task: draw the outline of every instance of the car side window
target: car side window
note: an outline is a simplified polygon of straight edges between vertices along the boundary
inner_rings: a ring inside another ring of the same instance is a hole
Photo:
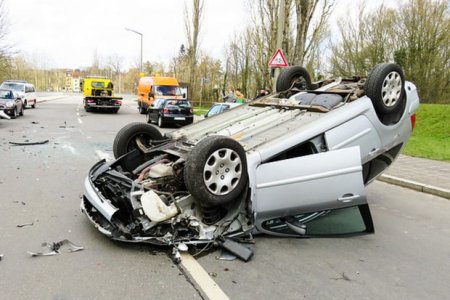
[[[217,104],[213,106],[209,111],[207,115],[210,116],[216,115],[216,114],[220,113],[222,109],[222,105],[221,104]]]
[[[154,107],[157,108],[163,107],[162,106],[164,103],[165,99],[157,99],[154,103]]]

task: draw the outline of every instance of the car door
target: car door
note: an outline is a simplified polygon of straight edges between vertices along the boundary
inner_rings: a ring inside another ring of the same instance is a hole
[[[149,117],[152,122],[157,122],[158,120],[160,108],[165,99],[158,99],[154,101],[154,102],[148,109],[148,113]]]
[[[367,204],[362,175],[362,170],[359,146],[347,148],[261,164],[256,168],[256,185],[254,206],[256,215],[256,220],[255,224],[258,231],[272,234],[285,235],[302,235],[306,236],[319,235],[337,235],[373,232],[373,226]]]

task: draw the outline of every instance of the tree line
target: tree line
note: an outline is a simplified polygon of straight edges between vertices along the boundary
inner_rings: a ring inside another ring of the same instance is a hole
[[[332,29],[330,19],[339,2],[330,0],[247,0],[249,24],[239,32],[226,44],[223,59],[214,58],[207,54],[207,49],[202,49],[198,41],[203,31],[202,16],[206,13],[203,0],[186,0],[185,5],[185,26],[186,42],[181,45],[177,54],[166,64],[159,62],[144,62],[143,67],[145,75],[155,74],[175,76],[179,81],[189,86],[189,98],[197,104],[206,105],[219,100],[231,89],[239,88],[248,99],[254,97],[260,89],[272,89],[272,73],[267,63],[277,48],[277,33],[282,31],[281,46],[289,65],[304,65],[315,80],[336,76],[366,75],[375,64],[385,62],[395,62],[403,67],[406,79],[417,85],[422,102],[439,103],[450,103],[450,30],[449,3],[445,0],[404,0],[394,8],[381,4],[368,10],[375,5],[364,2],[358,7],[348,9],[349,14],[342,15]],[[14,52],[13,47],[7,44],[7,16],[4,12],[4,1],[0,0],[0,79],[23,79],[33,82],[39,90],[46,90],[52,84],[63,84],[64,70],[48,70]],[[112,77],[117,92],[134,92],[139,78],[139,64],[126,70],[122,64],[123,58],[117,55],[104,58],[94,52],[92,66],[80,71],[82,75],[93,74]],[[281,1],[284,1],[284,10],[280,12]]]

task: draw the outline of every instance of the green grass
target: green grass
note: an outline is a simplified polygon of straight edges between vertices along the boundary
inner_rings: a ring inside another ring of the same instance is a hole
[[[194,110],[194,115],[205,115],[208,110],[209,110],[210,106],[196,106],[192,109]]]
[[[406,146],[403,153],[407,155],[432,159],[437,160],[450,161],[450,105],[446,104],[421,104],[416,114],[416,126],[411,137]]]

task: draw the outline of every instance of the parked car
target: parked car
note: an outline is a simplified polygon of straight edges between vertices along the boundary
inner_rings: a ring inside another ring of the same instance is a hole
[[[0,110],[1,110],[8,115],[13,119],[14,119],[18,116],[23,116],[24,114],[24,106],[21,99],[17,93],[15,91],[11,90],[4,89],[0,89]]]
[[[253,234],[261,233],[289,237],[338,236],[373,233],[374,227],[364,188],[394,162],[412,133],[415,123],[415,113],[419,106],[417,90],[413,84],[404,80],[402,68],[395,64],[376,65],[367,78],[338,79],[312,83],[306,69],[297,66],[285,68],[279,76],[275,93],[175,131],[163,134],[153,125],[141,123],[130,123],[118,132],[113,145],[115,160],[109,162],[101,161],[93,166],[85,181],[85,191],[80,208],[100,232],[114,240],[173,246],[175,252],[190,245],[220,245],[246,261],[251,255],[251,251],[235,241],[250,240]]]
[[[223,112],[231,109],[240,105],[242,104],[240,103],[230,103],[224,102],[226,103],[214,103],[208,111],[204,116],[205,118],[210,117]]]
[[[25,81],[21,80],[6,80],[1,84],[0,89],[8,89],[13,90],[17,92],[23,103],[24,107],[31,106],[31,108],[35,108],[36,107],[37,99],[35,91],[34,85]]]
[[[160,128],[164,127],[168,125],[187,125],[193,123],[193,109],[191,105],[188,100],[182,99],[174,99],[158,98],[147,110],[147,123],[157,123]]]

